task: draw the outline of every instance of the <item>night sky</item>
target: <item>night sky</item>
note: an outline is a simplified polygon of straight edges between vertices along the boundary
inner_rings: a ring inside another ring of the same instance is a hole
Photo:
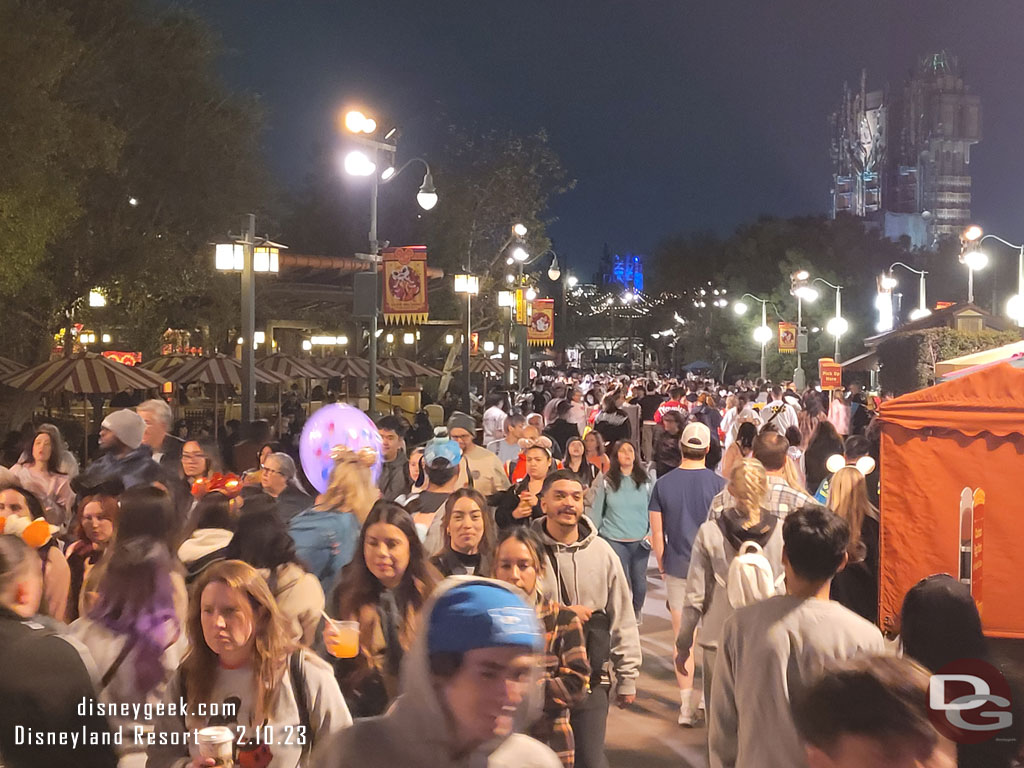
[[[461,124],[477,123],[528,132],[544,126],[578,187],[555,201],[549,230],[557,249],[575,265],[595,264],[606,241],[614,250],[648,252],[667,234],[708,230],[724,235],[761,214],[787,216],[827,210],[830,173],[826,116],[838,105],[844,80],[855,83],[863,66],[869,69],[869,89],[902,82],[918,55],[945,49],[959,57],[963,75],[983,105],[983,141],[972,149],[974,217],[987,231],[1024,241],[1024,151],[1020,150],[1024,121],[1024,4],[1018,0],[860,0],[856,3],[827,0],[715,0],[711,2],[572,0],[461,1],[195,0],[182,3],[209,20],[229,50],[221,69],[230,86],[260,94],[268,114],[267,149],[272,168],[285,183],[297,183],[308,171],[313,144],[332,140],[334,112],[342,105],[361,103],[393,118],[403,128],[402,154],[430,150],[424,130],[440,107]]]

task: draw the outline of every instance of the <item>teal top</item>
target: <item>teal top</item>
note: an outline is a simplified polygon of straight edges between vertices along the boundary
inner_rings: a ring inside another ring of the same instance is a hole
[[[596,492],[590,516],[601,537],[615,541],[635,541],[645,538],[649,532],[649,502],[654,484],[649,480],[638,486],[630,476],[623,477],[618,490],[613,490],[606,477],[602,476],[596,483]]]

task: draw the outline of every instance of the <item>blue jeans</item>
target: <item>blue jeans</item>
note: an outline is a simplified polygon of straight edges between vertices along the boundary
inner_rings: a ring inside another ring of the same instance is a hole
[[[631,590],[634,612],[639,622],[646,596],[647,588],[647,582],[646,575],[649,562],[650,549],[644,540],[630,542],[607,540],[621,561],[626,578]]]

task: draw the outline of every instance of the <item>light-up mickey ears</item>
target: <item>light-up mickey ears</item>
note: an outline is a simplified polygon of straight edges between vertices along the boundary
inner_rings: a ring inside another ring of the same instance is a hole
[[[853,464],[848,464],[844,456],[840,454],[836,454],[829,457],[826,462],[826,468],[832,475],[847,466],[851,466],[858,470],[862,475],[866,476],[872,473],[876,467],[876,462],[871,456],[862,456]]]

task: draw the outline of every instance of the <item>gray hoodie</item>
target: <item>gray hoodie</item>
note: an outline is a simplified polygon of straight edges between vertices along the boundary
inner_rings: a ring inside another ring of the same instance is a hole
[[[584,515],[579,520],[579,539],[571,545],[560,544],[548,535],[545,527],[546,517],[535,520],[533,525],[548,553],[548,564],[542,581],[543,595],[568,605],[581,605],[607,614],[611,623],[611,662],[617,683],[617,693],[621,695],[634,695],[642,659],[639,632],[632,604],[631,592],[619,559],[608,543],[597,536],[596,527],[590,519]],[[554,552],[556,563],[551,563],[550,552]]]
[[[316,750],[311,764],[321,768],[464,768],[560,768],[561,762],[550,748],[519,732],[486,743],[470,754],[457,759],[452,753],[453,729],[452,724],[440,701],[429,670],[425,629],[437,598],[453,586],[471,581],[499,582],[472,577],[450,577],[436,589],[423,611],[422,631],[418,633],[409,652],[405,655],[402,666],[401,693],[387,713],[382,716],[359,720]],[[540,702],[526,702],[520,708],[516,730],[521,730],[530,722],[529,711]]]
[[[676,643],[679,651],[685,654],[691,647],[697,624],[702,623],[698,640],[703,648],[717,649],[724,621],[735,612],[726,593],[726,587],[729,568],[743,541],[754,541],[761,546],[777,580],[784,574],[782,563],[782,522],[765,512],[761,526],[745,531],[734,510],[727,510],[720,519],[707,521],[700,526],[694,542],[687,578],[682,619]],[[778,595],[785,592],[784,582],[778,585]],[[728,542],[725,530],[730,532]]]

